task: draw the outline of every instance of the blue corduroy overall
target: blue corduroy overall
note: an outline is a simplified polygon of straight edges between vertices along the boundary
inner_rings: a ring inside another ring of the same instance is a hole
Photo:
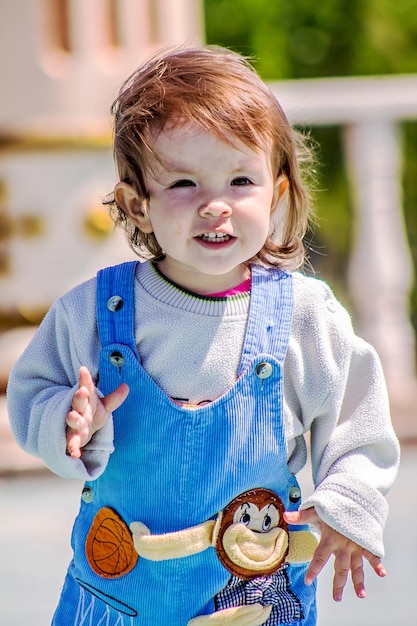
[[[213,547],[191,556],[156,562],[140,557],[130,570],[115,562],[115,574],[93,571],[87,557],[86,545],[90,542],[90,552],[109,542],[106,515],[93,538],[91,529],[98,513],[111,509],[129,527],[133,521],[142,521],[153,534],[173,533],[215,518],[239,494],[255,488],[267,488],[277,493],[288,510],[295,510],[300,503],[291,501],[289,495],[298,489],[297,479],[288,471],[283,414],[283,363],[290,335],[293,300],[291,275],[285,272],[253,266],[250,307],[237,381],[229,391],[212,403],[196,408],[180,406],[169,398],[142,368],[134,337],[134,305],[134,275],[136,265],[135,261],[101,271],[97,280],[97,322],[101,346],[98,386],[106,396],[122,382],[129,384],[130,393],[126,401],[114,414],[114,451],[102,476],[84,485],[79,514],[74,525],[72,539],[73,557],[52,626],[186,626],[190,619],[242,602],[242,592],[248,604],[259,601],[277,605],[266,624],[316,625],[315,585],[308,587],[303,582],[306,566],[284,565],[278,587],[268,601],[262,590],[269,579],[260,577],[246,583],[231,575],[222,565]]]

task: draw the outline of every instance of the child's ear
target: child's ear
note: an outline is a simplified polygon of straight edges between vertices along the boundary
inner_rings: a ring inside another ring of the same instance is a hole
[[[147,205],[147,200],[140,197],[132,185],[124,182],[118,182],[114,189],[114,197],[116,202],[123,210],[132,223],[136,225],[141,232],[148,234],[153,232],[152,225],[148,216]]]
[[[275,182],[274,187],[274,193],[273,197],[271,211],[275,210],[278,206],[280,202],[286,194],[289,188],[289,182],[285,173],[281,173]]]

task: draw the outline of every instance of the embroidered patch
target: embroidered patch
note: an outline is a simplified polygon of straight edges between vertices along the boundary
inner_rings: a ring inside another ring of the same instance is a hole
[[[85,549],[88,562],[93,571],[99,576],[105,578],[117,578],[128,574],[135,566],[138,559],[138,555],[135,550],[131,534],[128,527],[118,514],[110,508],[104,507],[98,511],[87,536]]]
[[[267,576],[277,571],[284,564],[289,548],[288,527],[283,517],[284,505],[278,495],[267,489],[259,488],[245,492],[233,500],[224,510],[219,521],[220,525],[216,541],[216,549],[218,557],[224,567],[234,575],[246,581],[259,576]]]

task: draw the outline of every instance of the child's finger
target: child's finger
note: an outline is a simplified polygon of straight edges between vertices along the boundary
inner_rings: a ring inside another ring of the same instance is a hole
[[[343,591],[348,579],[351,564],[350,555],[347,553],[343,553],[336,557],[334,566],[335,572],[333,580],[333,599],[337,602],[341,602],[343,595]]]
[[[382,577],[386,576],[386,571],[380,557],[374,555],[367,550],[363,550],[363,555],[367,560],[378,576]]]
[[[69,453],[72,458],[77,459],[81,457],[81,441],[80,436],[76,433],[68,433],[67,436],[67,449]]]
[[[129,388],[126,383],[122,383],[116,390],[106,396],[102,400],[103,405],[107,412],[110,413],[117,409],[124,401],[129,393]]]
[[[81,414],[77,411],[75,410],[71,410],[68,414],[66,420],[66,425],[71,429],[75,431],[80,430],[84,424],[84,419]]]
[[[295,511],[284,511],[284,518],[287,522],[287,523],[296,525],[301,524],[313,524],[321,521],[315,510],[313,506],[311,508]]]
[[[84,414],[88,406],[89,397],[89,393],[86,387],[83,386],[75,392],[72,401],[72,409],[80,414]]]
[[[81,366],[79,370],[79,386],[82,387],[86,387],[87,389],[90,393],[94,390],[95,386],[90,372],[88,368],[84,366]]]
[[[319,543],[319,545],[314,554],[311,562],[307,570],[305,577],[305,582],[307,585],[311,585],[320,573],[328,561],[330,557],[330,552],[323,550]]]
[[[366,595],[364,583],[365,575],[364,577],[363,558],[362,551],[357,551],[352,554],[351,561],[351,575],[352,581],[356,594],[358,598],[365,598]]]

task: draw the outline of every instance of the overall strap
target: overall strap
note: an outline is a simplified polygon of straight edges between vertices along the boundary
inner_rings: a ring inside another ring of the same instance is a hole
[[[251,296],[245,340],[239,371],[240,375],[257,354],[268,354],[274,356],[281,365],[285,358],[291,332],[293,305],[292,273],[276,268],[266,268],[255,264],[251,266],[252,274]]]
[[[117,343],[127,345],[136,353],[136,348],[134,334],[134,280],[135,272],[138,261],[133,261],[106,268],[98,272],[97,277],[96,315],[99,337],[102,347],[111,344]]]

